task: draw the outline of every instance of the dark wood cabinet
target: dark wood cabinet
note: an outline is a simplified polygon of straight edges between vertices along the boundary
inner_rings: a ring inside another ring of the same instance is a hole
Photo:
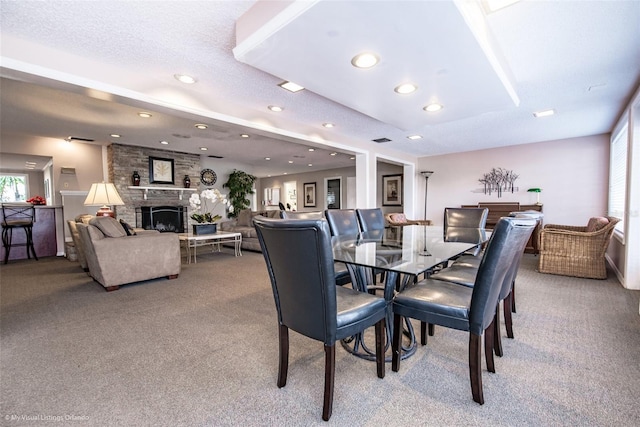
[[[489,212],[486,225],[486,229],[493,229],[493,228],[501,217],[509,216],[511,212],[516,212],[533,211],[542,212],[543,206],[535,204],[524,205],[516,202],[515,203],[505,202],[488,202],[486,203],[479,203],[476,205],[462,205],[461,208],[488,208]],[[529,253],[538,254],[538,237],[542,224],[542,218],[537,220],[537,224],[525,248],[525,253]]]

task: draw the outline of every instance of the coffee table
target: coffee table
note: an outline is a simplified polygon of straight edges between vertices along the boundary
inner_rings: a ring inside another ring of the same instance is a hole
[[[185,242],[188,263],[191,263],[191,251],[193,248],[193,262],[197,263],[197,248],[209,245],[213,247],[215,244],[219,253],[220,251],[220,247],[222,243],[234,243],[235,249],[235,256],[242,256],[241,247],[242,237],[240,233],[232,232],[217,232],[212,234],[196,235],[189,233],[180,233],[179,238],[181,242]]]

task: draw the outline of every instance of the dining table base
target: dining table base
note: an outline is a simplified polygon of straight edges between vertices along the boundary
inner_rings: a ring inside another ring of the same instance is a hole
[[[351,275],[352,283],[353,288],[361,292],[376,293],[382,292],[384,297],[388,301],[392,301],[394,295],[401,290],[412,281],[412,276],[408,275],[399,276],[398,272],[388,271],[384,273],[384,284],[377,286],[369,284],[374,282],[374,274],[371,268],[347,264],[347,267]],[[376,360],[375,348],[375,336],[371,335],[371,345],[368,345],[365,339],[365,333],[359,333],[348,338],[341,340],[341,344],[345,350],[359,358],[374,361]],[[405,319],[403,330],[403,336],[406,338],[401,346],[401,359],[403,360],[413,355],[417,349],[417,341],[413,326],[409,319]],[[389,310],[385,320],[386,324],[386,340],[384,348],[385,352],[385,362],[391,362],[392,358],[391,349],[391,342],[393,334],[393,313]]]

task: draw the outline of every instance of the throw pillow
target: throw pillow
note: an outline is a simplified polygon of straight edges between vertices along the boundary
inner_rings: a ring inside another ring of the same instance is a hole
[[[248,227],[252,226],[252,212],[250,209],[246,209],[240,211],[237,218],[237,226],[248,226]]]
[[[402,213],[395,213],[397,214],[392,214],[390,215],[390,219],[394,222],[406,222],[406,218],[404,214]]]
[[[128,236],[136,235],[136,233],[134,229],[126,222],[124,220],[120,219],[119,221],[127,235]]]
[[[593,217],[589,220],[586,231],[589,232],[593,232],[601,230],[603,228],[609,224],[609,220],[607,218],[603,217]]]
[[[111,237],[115,238],[120,237],[124,237],[127,235],[123,229],[123,228],[116,219],[108,216],[101,216],[92,218],[89,223],[93,225],[99,229],[107,237]]]

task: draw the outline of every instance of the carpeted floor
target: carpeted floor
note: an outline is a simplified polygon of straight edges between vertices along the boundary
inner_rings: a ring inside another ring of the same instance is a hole
[[[389,362],[385,379],[377,379],[374,363],[356,358],[338,346],[336,358],[336,382],[333,415],[329,423],[321,421],[324,357],[322,345],[292,332],[288,383],[284,389],[277,389],[277,328],[274,304],[262,254],[247,252],[237,258],[227,252],[199,255],[197,264],[185,265],[177,280],[160,279],[121,287],[119,291],[107,293],[74,263],[61,258],[14,262],[0,267],[0,379],[1,383],[0,424],[9,426],[49,424],[115,426],[280,426],[337,425],[370,426],[384,425],[583,426],[640,426],[640,317],[638,313],[639,291],[624,290],[612,276],[605,282],[537,274],[535,256],[525,255],[517,282],[518,313],[514,314],[515,341],[503,337],[505,356],[496,360],[496,374],[483,373],[485,406],[472,402],[468,374],[468,334],[438,327],[427,347],[419,347],[415,355],[402,362],[400,372],[393,373]]]

